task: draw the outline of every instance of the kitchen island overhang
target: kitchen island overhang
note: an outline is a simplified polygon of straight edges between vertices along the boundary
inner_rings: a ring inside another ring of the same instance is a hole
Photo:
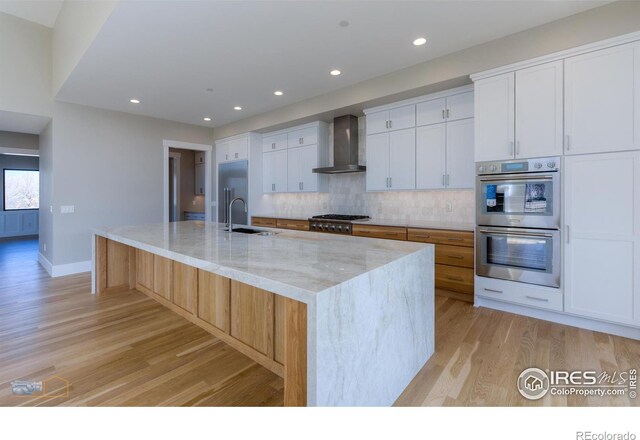
[[[274,229],[276,235],[264,236],[225,232],[219,224],[202,222],[179,222],[149,225],[99,228],[94,231],[92,292],[104,293],[124,288],[138,289],[285,378],[285,405],[338,406],[391,405],[434,352],[434,245]]]

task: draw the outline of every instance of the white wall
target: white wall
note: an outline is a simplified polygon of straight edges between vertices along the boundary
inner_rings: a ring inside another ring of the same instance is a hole
[[[102,27],[117,5],[118,1],[106,1],[65,1],[60,11],[53,30],[52,50],[53,54],[52,90],[55,96],[74,69]]]
[[[640,30],[640,1],[619,1],[496,40],[346,87],[338,90],[230,124],[215,129],[215,138],[219,139],[245,132],[281,128],[318,119],[329,120],[336,116],[352,113],[357,115],[364,108],[444,90],[470,82],[468,76],[474,73],[612,37]]]
[[[0,77],[0,111],[37,115],[50,116],[52,110],[51,87],[50,81],[51,75],[51,54],[50,47],[51,29],[7,14],[0,13]]]
[[[0,131],[0,147],[9,148],[14,148],[34,150],[39,150],[39,136],[37,135],[22,133],[10,132],[4,131]]]
[[[46,163],[54,158],[52,165],[53,193],[50,202],[54,207],[52,234],[47,245],[53,252],[51,261],[54,266],[91,260],[91,228],[104,225],[144,224],[163,221],[163,139],[205,144],[212,144],[213,134],[212,129],[129,114],[64,103],[55,103],[53,119],[54,125],[51,157],[43,151],[41,158],[43,170],[50,165]],[[60,214],[60,205],[75,205],[75,214]]]
[[[50,122],[42,132],[39,137],[39,149],[40,159],[39,163],[40,169],[40,199],[39,222],[39,251],[49,262],[53,261],[53,250],[52,246],[53,228],[53,214],[49,211],[49,207],[52,203],[53,185],[53,174],[52,172],[54,163],[53,152],[53,122]]]

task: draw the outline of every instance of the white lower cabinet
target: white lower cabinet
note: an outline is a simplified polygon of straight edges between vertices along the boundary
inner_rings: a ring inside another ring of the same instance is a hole
[[[511,281],[475,276],[475,295],[481,297],[531,307],[559,312],[563,311],[563,297],[561,289],[541,286]]]
[[[420,127],[416,128],[416,189],[435,189],[450,188],[454,189],[473,188],[475,175],[474,162],[474,119],[467,119]]]
[[[564,250],[565,312],[576,315],[628,325],[640,326],[640,152],[630,152],[566,157],[564,170],[564,231],[565,239]]]
[[[263,193],[287,192],[287,150],[277,150],[275,151],[263,153]]]
[[[368,191],[382,191],[415,189],[415,164],[416,144],[415,129],[407,129],[367,136],[367,164],[366,183]]]

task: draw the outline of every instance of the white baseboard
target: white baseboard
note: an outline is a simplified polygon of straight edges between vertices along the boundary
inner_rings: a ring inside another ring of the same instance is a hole
[[[604,333],[640,340],[640,328],[632,327],[584,318],[576,316],[544,310],[531,308],[523,306],[476,296],[474,305],[477,307],[484,307],[526,316],[543,320]]]
[[[78,262],[59,265],[54,265],[43,255],[40,252],[38,255],[38,260],[42,267],[48,272],[50,276],[54,277],[58,277],[91,271],[92,265],[92,260]]]

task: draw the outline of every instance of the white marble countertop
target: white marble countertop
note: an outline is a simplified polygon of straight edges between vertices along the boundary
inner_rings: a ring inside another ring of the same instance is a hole
[[[291,298],[308,303],[319,293],[385,265],[432,246],[427,244],[279,229],[267,229],[278,233],[271,236],[227,232],[222,230],[222,225],[203,221],[188,221],[182,222],[129,226],[96,228],[93,232],[97,235],[239,281]]]

